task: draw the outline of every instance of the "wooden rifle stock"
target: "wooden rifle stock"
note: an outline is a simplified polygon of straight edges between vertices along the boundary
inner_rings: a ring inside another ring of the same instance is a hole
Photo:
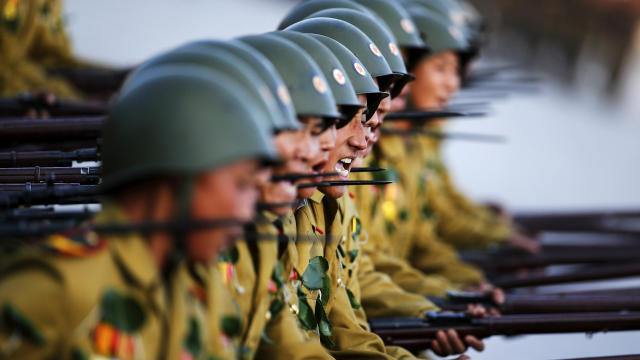
[[[466,311],[468,304],[479,304],[497,309],[503,314],[530,314],[553,313],[596,312],[627,311],[640,311],[640,294],[618,295],[602,294],[598,295],[562,294],[532,295],[506,294],[504,303],[500,306],[493,302],[490,295],[486,294],[450,293],[445,297],[428,297],[432,302],[442,309],[454,311]]]
[[[566,333],[635,330],[640,329],[640,312],[619,313],[585,313],[563,314],[517,315],[490,316],[482,318],[471,318],[462,314],[428,314],[425,319],[413,318],[369,319],[371,330],[382,338],[386,345],[401,346],[415,352],[429,348],[439,330],[455,329],[461,337],[468,335],[484,338],[496,335],[512,335]]]
[[[575,212],[523,213],[514,215],[514,221],[527,230],[532,232],[545,231],[568,232],[585,232],[640,233],[640,210],[634,209],[627,210],[618,210],[583,212]]]
[[[592,266],[579,271],[562,274],[550,275],[505,276],[496,279],[492,281],[495,286],[505,289],[509,289],[521,287],[538,286],[577,282],[599,280],[629,277],[640,275],[640,263],[623,263],[623,264],[604,266]]]
[[[46,119],[10,119],[0,121],[0,139],[15,141],[29,139],[49,139],[62,138],[66,139],[79,138],[96,138],[100,136],[102,124],[105,118],[104,116],[89,116],[87,117],[77,117]]]

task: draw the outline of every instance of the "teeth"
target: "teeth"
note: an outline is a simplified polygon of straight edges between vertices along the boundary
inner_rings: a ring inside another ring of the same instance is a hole
[[[342,177],[348,177],[349,175],[349,171],[347,170],[340,170],[339,172]]]
[[[352,160],[351,158],[345,158],[340,161],[347,164],[351,164]]]

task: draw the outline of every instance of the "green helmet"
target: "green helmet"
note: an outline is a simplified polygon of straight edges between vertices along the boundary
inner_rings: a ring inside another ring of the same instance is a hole
[[[461,1],[456,0],[402,0],[403,5],[407,8],[417,6],[425,8],[446,18],[445,22],[450,22],[456,27],[460,28],[465,34],[470,45],[477,48],[481,39],[482,33],[481,26],[477,22],[477,18],[475,25],[468,7],[463,6]]]
[[[353,2],[345,0],[310,0],[302,2],[293,8],[281,22],[278,27],[278,30],[283,30],[291,25],[307,18],[315,12],[327,9],[344,8],[362,11],[368,14],[369,10],[367,8]]]
[[[239,41],[235,40],[221,41],[223,40],[201,40],[184,45],[179,48],[204,48],[211,51],[229,53],[240,58],[250,65],[262,79],[275,96],[278,105],[282,113],[282,126],[277,129],[278,131],[299,128],[300,125],[296,116],[296,111],[291,100],[291,97],[283,80],[271,62],[259,52],[251,47]]]
[[[331,90],[327,85],[327,81],[315,61],[298,46],[289,41],[271,34],[263,34],[238,38],[243,42],[256,49],[270,60],[284,80],[292,97],[298,116],[318,116],[324,118],[342,118],[341,114],[337,110],[337,105]]]
[[[367,119],[369,119],[376,111],[382,99],[390,95],[386,92],[381,92],[373,80],[367,69],[363,66],[358,58],[346,47],[337,41],[324,35],[314,34],[308,34],[325,45],[336,57],[340,61],[352,83],[356,94],[367,96]]]
[[[358,101],[354,88],[346,74],[345,70],[340,62],[330,50],[320,42],[307,34],[290,31],[277,31],[269,34],[281,37],[294,43],[304,50],[319,66],[328,82],[340,110],[345,116],[345,120],[350,120],[358,111],[364,107]]]
[[[394,36],[399,46],[405,48],[415,48],[422,49],[425,47],[424,43],[421,39],[409,14],[401,5],[392,0],[351,0],[367,8],[385,23]]]
[[[461,62],[462,69],[474,54],[463,28],[457,26],[441,15],[429,10],[423,6],[415,4],[407,7],[407,8],[423,40],[433,54],[445,51],[453,51],[459,54]],[[418,59],[410,59],[410,63],[414,65],[420,60]]]
[[[155,57],[139,66],[131,75],[120,91],[126,93],[130,87],[150,76],[155,76],[154,69],[159,66],[168,65],[189,65],[200,66],[208,70],[215,70],[220,71],[235,80],[236,85],[240,85],[251,95],[250,100],[264,112],[274,132],[282,130],[283,126],[283,115],[278,107],[274,96],[267,86],[251,67],[238,57],[226,52],[215,52],[199,47],[190,47],[186,48],[182,47]]]
[[[119,95],[112,105],[102,130],[103,140],[102,158],[103,162],[103,185],[108,191],[130,182],[160,175],[192,176],[239,160],[253,158],[274,160],[276,155],[271,143],[271,134],[267,119],[261,108],[245,100],[251,97],[245,89],[235,84],[235,80],[220,71],[206,70],[201,67],[182,65],[164,65],[154,69],[153,75],[131,85],[127,92]]]
[[[288,27],[287,30],[291,30],[306,33],[313,33],[329,37],[339,42],[346,47],[357,56],[374,78],[377,78],[379,87],[383,91],[389,88],[392,83],[397,79],[397,75],[392,72],[387,62],[373,41],[363,32],[353,25],[341,20],[329,18],[311,18],[303,20]]]
[[[404,85],[414,78],[408,74],[401,54],[395,39],[390,31],[384,23],[373,16],[360,11],[349,9],[327,9],[315,13],[309,16],[309,18],[315,18],[320,17],[337,19],[345,21],[355,26],[372,39],[378,51],[373,48],[374,54],[381,53],[384,57],[392,71],[397,77],[393,80],[395,84],[391,90],[391,97],[397,96],[401,91]]]

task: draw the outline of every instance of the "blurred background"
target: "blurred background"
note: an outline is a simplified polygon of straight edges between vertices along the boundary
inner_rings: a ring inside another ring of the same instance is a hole
[[[457,140],[446,143],[445,154],[458,185],[475,199],[498,201],[513,210],[539,210],[562,209],[574,210],[638,208],[640,203],[640,0],[475,0],[476,4],[488,21],[489,38],[477,67],[487,69],[503,64],[514,76],[535,74],[543,80],[534,84],[535,91],[508,92],[464,92],[460,98],[492,102],[490,117],[450,121],[449,129],[454,131],[505,136],[506,143],[485,143]],[[282,0],[116,0],[104,1],[66,0],[67,21],[75,55],[112,66],[134,65],[153,55],[187,41],[202,38],[231,38],[236,36],[273,30],[295,2]],[[586,356],[640,353],[640,331],[613,334],[529,336],[511,339],[490,338],[485,353],[471,353],[472,359],[556,359]],[[636,278],[620,282],[620,286],[640,283]]]

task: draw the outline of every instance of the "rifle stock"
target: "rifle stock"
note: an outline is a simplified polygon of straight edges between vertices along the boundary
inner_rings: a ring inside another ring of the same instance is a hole
[[[640,263],[622,263],[624,264],[605,266],[594,266],[586,268],[583,270],[563,274],[551,275],[535,275],[519,276],[515,275],[505,276],[496,279],[492,282],[496,286],[505,289],[509,289],[521,287],[538,286],[578,282],[619,278],[635,276],[640,275]]]
[[[598,312],[625,311],[640,311],[640,294],[610,295],[605,293],[596,295],[566,294],[530,295],[506,294],[504,304],[498,305],[492,301],[490,295],[484,294],[450,293],[445,297],[429,297],[429,299],[442,309],[454,311],[466,311],[468,304],[481,304],[488,308],[495,308],[503,314],[530,314],[553,313]]]
[[[565,333],[584,332],[590,333],[606,331],[640,330],[640,312],[634,312],[626,313],[619,313],[587,313],[565,314],[519,315],[490,316],[482,318],[471,318],[459,315],[457,319],[452,319],[450,313],[443,317],[439,314],[430,314],[424,319],[418,318],[370,319],[371,330],[382,338],[385,344],[405,347],[411,351],[420,351],[429,348],[438,331],[449,329],[455,329],[461,337],[468,335],[484,338],[496,335],[512,335]]]
[[[85,161],[95,161],[99,160],[99,151],[95,148],[81,149],[67,152],[57,150],[49,151],[34,151],[20,152],[16,151],[0,152],[0,166],[5,167],[12,167],[12,168],[28,166],[41,166],[64,167],[71,166],[74,161],[82,162]]]

